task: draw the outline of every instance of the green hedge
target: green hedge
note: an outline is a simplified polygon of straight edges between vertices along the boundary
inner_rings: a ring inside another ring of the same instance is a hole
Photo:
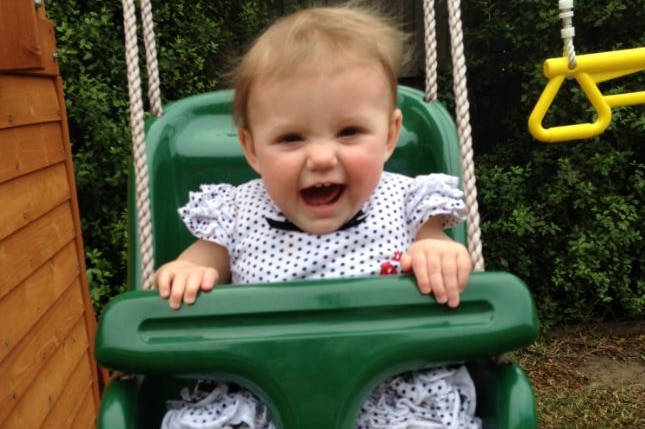
[[[526,120],[544,85],[540,67],[544,59],[561,55],[557,2],[549,0],[470,0],[463,2],[466,50],[484,249],[488,269],[504,269],[518,274],[532,289],[545,324],[610,319],[643,318],[645,305],[642,263],[644,168],[645,112],[642,106],[616,110],[610,129],[598,138],[576,143],[549,145],[535,143],[528,134]],[[99,311],[109,298],[125,288],[126,181],[130,154],[130,142],[120,2],[60,0],[47,5],[48,14],[56,26],[60,60],[65,86],[92,297]],[[248,40],[285,7],[283,1],[183,0],[167,2],[153,1],[161,67],[162,93],[168,101],[226,85],[220,77]],[[645,0],[578,1],[574,19],[577,53],[589,53],[645,45],[642,23],[645,17]],[[593,120],[593,113],[575,85],[568,85],[547,117],[548,125]],[[603,84],[603,91],[645,88],[642,72],[617,84]],[[448,75],[440,76],[445,100],[450,102]]]

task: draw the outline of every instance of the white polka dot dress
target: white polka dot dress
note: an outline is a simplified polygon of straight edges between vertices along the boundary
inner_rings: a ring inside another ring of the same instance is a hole
[[[167,400],[168,411],[164,417],[161,425],[161,429],[276,429],[271,420],[267,406],[259,401],[256,396],[245,390],[233,389],[227,384],[204,380],[197,383],[192,392],[185,388],[180,392],[182,400]]]
[[[233,284],[396,274],[400,272],[400,259],[410,246],[422,225],[434,216],[441,216],[444,227],[450,227],[464,220],[466,212],[457,178],[442,174],[433,174],[411,178],[385,171],[374,193],[355,217],[338,231],[323,235],[315,235],[303,232],[285,218],[267,194],[260,179],[254,180],[237,187],[225,184],[201,186],[199,192],[190,193],[189,202],[178,212],[188,228],[197,238],[223,245],[229,251]],[[475,404],[474,385],[464,365],[452,368],[442,367],[402,374],[384,382],[372,393],[363,405],[357,421],[356,429],[472,429],[481,428],[481,421],[474,416]],[[206,394],[194,391],[192,395],[183,392],[184,401],[170,401],[162,429],[193,428],[223,429],[232,428],[274,429],[273,423],[266,413],[266,407],[247,391],[231,394],[225,384]]]
[[[273,282],[308,279],[341,278],[385,274],[395,274],[399,271],[398,258],[408,249],[421,226],[433,216],[442,216],[444,227],[449,227],[463,220],[466,214],[461,191],[457,187],[457,178],[439,173],[413,178],[385,172],[374,193],[350,224],[338,231],[323,235],[314,235],[300,231],[283,216],[267,194],[260,179],[235,187],[226,184],[202,185],[199,192],[191,193],[188,204],[179,210],[179,214],[191,232],[198,238],[219,244],[229,250],[233,284]]]
[[[481,429],[481,420],[475,416],[475,389],[471,378],[464,366],[458,365],[453,367],[443,366],[420,371],[408,372],[397,376],[379,385],[362,406],[355,429]]]

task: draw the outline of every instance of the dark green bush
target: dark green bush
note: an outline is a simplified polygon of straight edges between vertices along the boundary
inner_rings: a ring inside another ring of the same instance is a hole
[[[615,111],[611,127],[601,137],[577,143],[546,145],[534,142],[527,131],[527,118],[546,81],[540,72],[543,60],[562,54],[557,4],[554,0],[470,0],[463,2],[466,51],[484,246],[487,269],[504,269],[518,274],[533,290],[543,321],[548,325],[562,322],[643,317],[645,289],[642,270],[644,168],[645,112],[642,105]],[[60,0],[47,5],[48,14],[56,26],[60,61],[65,87],[76,170],[90,285],[97,310],[113,295],[125,288],[126,183],[130,158],[130,139],[120,1]],[[163,95],[167,101],[224,86],[220,75],[229,68],[230,60],[241,53],[246,42],[283,9],[305,1],[254,0],[158,1],[153,1]],[[575,2],[576,49],[579,54],[645,46],[645,0],[592,0]],[[580,90],[569,81],[547,117],[547,125],[593,120],[593,113]],[[602,85],[605,91],[645,89],[645,80],[642,73]],[[439,76],[445,100],[451,104],[449,75]]]

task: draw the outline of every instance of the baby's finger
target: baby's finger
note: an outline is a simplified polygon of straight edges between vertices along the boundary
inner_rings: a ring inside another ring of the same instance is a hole
[[[412,269],[420,292],[427,295],[431,292],[431,283],[430,278],[428,274],[426,256],[423,252],[418,252],[409,256],[409,265]],[[403,265],[401,269],[404,269]]]
[[[168,298],[170,294],[170,286],[172,282],[172,274],[169,270],[160,269],[156,275],[155,285],[159,291],[159,295],[163,298]]]
[[[401,258],[401,263],[400,261],[401,266],[401,270],[404,274],[410,271],[412,267],[412,259],[409,254],[405,253]]]
[[[465,290],[470,274],[472,270],[472,261],[468,253],[463,253],[458,256],[457,261],[457,272],[459,292],[463,292]]]
[[[179,309],[183,300],[184,292],[186,287],[187,277],[185,274],[175,274],[175,276],[172,283],[172,287],[170,291],[169,300],[169,304],[172,309]]]
[[[459,295],[460,293],[458,281],[458,272],[456,259],[450,258],[446,258],[443,263],[443,268],[442,272],[443,276],[443,281],[446,293],[448,306],[452,308],[459,306]]]
[[[205,268],[204,275],[200,286],[201,290],[207,291],[212,289],[216,283],[219,277],[217,270],[213,268]]]
[[[442,304],[446,303],[448,299],[442,272],[442,265],[441,258],[435,254],[430,254],[425,257],[427,258],[426,267],[430,281],[432,292],[434,295],[437,302]]]
[[[200,271],[190,273],[186,282],[183,295],[183,301],[187,304],[193,304],[196,299],[197,293],[201,287],[204,275],[204,273],[201,269]]]

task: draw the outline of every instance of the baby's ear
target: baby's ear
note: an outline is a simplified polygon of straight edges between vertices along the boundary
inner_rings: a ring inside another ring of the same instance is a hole
[[[258,166],[257,158],[255,148],[251,131],[247,129],[242,127],[238,127],[238,137],[244,154],[248,164],[257,172],[259,173]]]
[[[395,149],[398,142],[399,137],[402,125],[402,113],[400,109],[395,109],[392,114],[391,118],[388,132],[388,136],[386,144],[386,161],[391,156]]]

